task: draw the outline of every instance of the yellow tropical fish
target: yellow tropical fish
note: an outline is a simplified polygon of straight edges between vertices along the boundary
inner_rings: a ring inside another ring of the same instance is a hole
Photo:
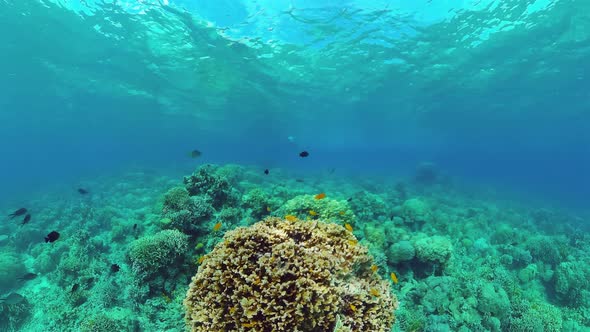
[[[379,297],[380,296],[380,292],[376,289],[375,288],[371,288],[370,290],[370,294],[376,297]]]
[[[397,284],[398,283],[398,279],[395,273],[393,272],[391,272],[390,274],[391,280],[395,283],[393,284]]]
[[[353,227],[348,223],[347,222],[344,226],[346,229],[347,230],[350,232],[354,231],[353,230]]]
[[[253,322],[251,323],[242,323],[242,326],[248,328],[250,328],[255,326],[257,325]]]
[[[371,268],[372,272],[377,272],[378,268],[378,266],[376,265],[372,265]]]
[[[202,264],[205,258],[205,256],[200,256],[202,257],[199,257],[197,261],[199,263],[197,264]]]
[[[358,244],[358,240],[348,240],[349,245],[354,246],[357,244]]]
[[[357,310],[356,306],[352,305],[354,304],[349,304],[350,308],[353,312],[356,312]]]
[[[320,193],[314,196],[315,199],[320,200],[325,198],[326,196],[326,194],[322,192],[323,193]]]
[[[217,231],[221,228],[222,224],[223,223],[219,222],[215,224],[213,228],[213,231]]]
[[[344,214],[345,216],[345,211],[339,211],[339,215],[343,216]]]
[[[318,213],[313,210],[310,210],[308,213],[312,216],[317,216]]]
[[[267,212],[271,212],[271,208],[268,206],[267,205],[266,210]]]
[[[284,218],[285,220],[290,221],[296,221],[297,219],[297,217],[293,215],[286,215]]]

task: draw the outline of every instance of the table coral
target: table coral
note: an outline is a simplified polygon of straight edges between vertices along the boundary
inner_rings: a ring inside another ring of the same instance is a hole
[[[186,320],[192,331],[351,331],[389,331],[394,321],[394,311],[397,307],[397,299],[390,291],[390,285],[369,269],[373,262],[365,247],[357,243],[355,236],[339,225],[322,221],[287,221],[277,218],[268,218],[247,228],[239,228],[228,232],[212,252],[207,255],[192,281],[184,303],[186,308]]]

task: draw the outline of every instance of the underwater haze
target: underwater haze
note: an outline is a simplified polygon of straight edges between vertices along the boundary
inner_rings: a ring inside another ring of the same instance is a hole
[[[6,216],[0,227],[0,331],[208,331],[214,326],[193,317],[185,300],[192,276],[212,268],[203,257],[213,257],[226,231],[250,226],[268,217],[339,224],[354,235],[374,259],[375,274],[388,282],[397,300],[395,322],[359,323],[363,305],[342,300],[336,312],[323,313],[345,324],[343,331],[363,331],[362,326],[379,326],[386,331],[590,331],[590,89],[590,0],[210,0],[0,0],[0,28],[3,33],[0,61],[0,213]],[[233,306],[225,331],[280,331],[262,311],[254,319]],[[329,332],[339,330],[338,321],[329,321]],[[158,262],[143,261],[158,256]]]

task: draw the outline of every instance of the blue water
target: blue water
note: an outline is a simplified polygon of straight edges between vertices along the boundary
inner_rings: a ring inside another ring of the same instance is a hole
[[[139,170],[179,179],[200,165],[210,163],[247,165],[260,169],[282,169],[301,175],[317,176],[334,169],[333,173],[346,179],[410,178],[421,162],[431,162],[452,181],[456,190],[487,192],[521,204],[584,215],[590,206],[590,47],[589,2],[577,0],[535,1],[516,0],[448,1],[327,1],[286,1],[256,0],[197,2],[180,0],[106,3],[95,1],[24,1],[0,0],[0,29],[4,33],[0,57],[0,208],[7,211],[49,192]],[[194,148],[204,153],[198,161],[187,156]],[[311,153],[308,159],[297,156],[303,149]]]

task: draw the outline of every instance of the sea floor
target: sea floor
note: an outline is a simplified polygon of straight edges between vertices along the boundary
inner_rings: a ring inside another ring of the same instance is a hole
[[[76,186],[36,194],[26,201],[4,202],[0,205],[0,214],[7,215],[25,206],[32,218],[22,226],[22,216],[5,220],[0,226],[0,297],[7,299],[0,306],[0,331],[185,331],[183,301],[192,276],[196,273],[200,258],[215,246],[227,230],[252,224],[268,216],[294,215],[300,219],[317,219],[349,225],[362,244],[368,246],[377,263],[378,273],[389,280],[392,271],[399,281],[390,285],[399,302],[394,331],[590,331],[590,243],[588,214],[575,214],[501,198],[503,194],[462,188],[447,179],[414,177],[402,178],[344,176],[331,169],[311,176],[272,168],[267,175],[257,167],[232,165],[203,166],[188,178],[188,184],[207,183],[207,190],[197,194],[208,198],[200,201],[193,198],[189,225],[174,208],[184,187],[182,177],[139,171],[80,181],[79,187],[89,192],[81,195]],[[176,228],[190,235],[186,252],[161,252],[162,230]],[[61,234],[53,243],[44,240],[52,230]],[[324,192],[327,196],[319,201],[313,196]],[[6,298],[12,293],[21,294],[22,298]]]

